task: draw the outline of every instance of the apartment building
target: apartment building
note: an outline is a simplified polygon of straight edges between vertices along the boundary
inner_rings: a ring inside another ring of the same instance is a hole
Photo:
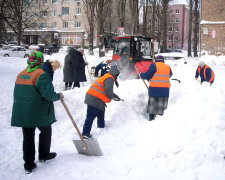
[[[189,13],[189,9],[183,4],[172,4],[174,5],[169,5],[168,9],[168,13],[167,20],[168,20],[167,25],[168,28],[167,33],[167,48],[170,49],[180,49],[187,50],[188,48],[188,33]],[[162,32],[160,28],[160,20],[156,15],[155,22],[154,36],[157,37],[158,32],[160,31]],[[152,15],[149,15],[148,18],[148,29],[151,29],[152,19]]]
[[[201,0],[201,50],[203,50],[207,51],[211,54],[220,55],[225,55],[225,0],[214,0],[212,3],[212,0]]]
[[[82,47],[87,46],[88,41],[88,37],[87,33],[88,23],[85,15],[85,11],[84,6],[82,0],[39,0],[42,6],[44,6],[49,9],[43,15],[44,19],[40,21],[40,26],[34,24],[34,28],[25,31],[24,38],[25,43],[33,44],[46,43],[56,43],[60,45],[73,45],[77,47]]]

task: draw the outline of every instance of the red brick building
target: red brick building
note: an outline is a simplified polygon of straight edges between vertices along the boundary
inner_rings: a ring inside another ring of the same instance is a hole
[[[225,55],[225,0],[201,0],[201,51],[205,50],[209,52],[209,54],[220,55]]]

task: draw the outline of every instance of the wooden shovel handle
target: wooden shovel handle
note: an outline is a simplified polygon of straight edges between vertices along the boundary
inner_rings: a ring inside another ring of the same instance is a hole
[[[140,80],[141,78],[142,80],[145,85],[148,90],[148,87],[145,81],[143,80],[145,79],[142,79],[141,77],[140,72],[136,66],[135,64],[135,69],[136,69],[140,78]]]
[[[85,148],[88,149],[87,145],[83,138],[82,134],[80,133],[79,129],[74,120],[68,108],[63,99],[60,99],[65,109],[73,124],[76,130],[80,137],[80,138],[82,141]]]

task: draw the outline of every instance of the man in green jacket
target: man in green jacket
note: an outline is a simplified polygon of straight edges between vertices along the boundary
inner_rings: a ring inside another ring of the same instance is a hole
[[[40,131],[39,138],[39,161],[42,162],[55,158],[57,154],[50,152],[52,130],[50,125],[56,121],[55,117],[54,110],[53,102],[63,98],[64,97],[62,93],[56,93],[54,89],[50,75],[44,71],[41,67],[43,63],[43,54],[38,51],[31,54],[27,61],[28,67],[18,74],[14,89],[14,100],[12,113],[11,126],[22,127],[23,135],[23,158],[25,162],[24,167],[26,173],[30,173],[36,168],[35,159],[35,130],[36,126]]]

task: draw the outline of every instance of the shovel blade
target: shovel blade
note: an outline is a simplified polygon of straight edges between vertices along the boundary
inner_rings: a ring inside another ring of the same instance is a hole
[[[90,156],[103,156],[103,153],[97,140],[98,139],[88,139],[86,140],[85,138],[85,141],[87,145],[88,149],[85,148],[83,142],[80,140],[73,140],[73,142],[79,154],[82,154]]]

